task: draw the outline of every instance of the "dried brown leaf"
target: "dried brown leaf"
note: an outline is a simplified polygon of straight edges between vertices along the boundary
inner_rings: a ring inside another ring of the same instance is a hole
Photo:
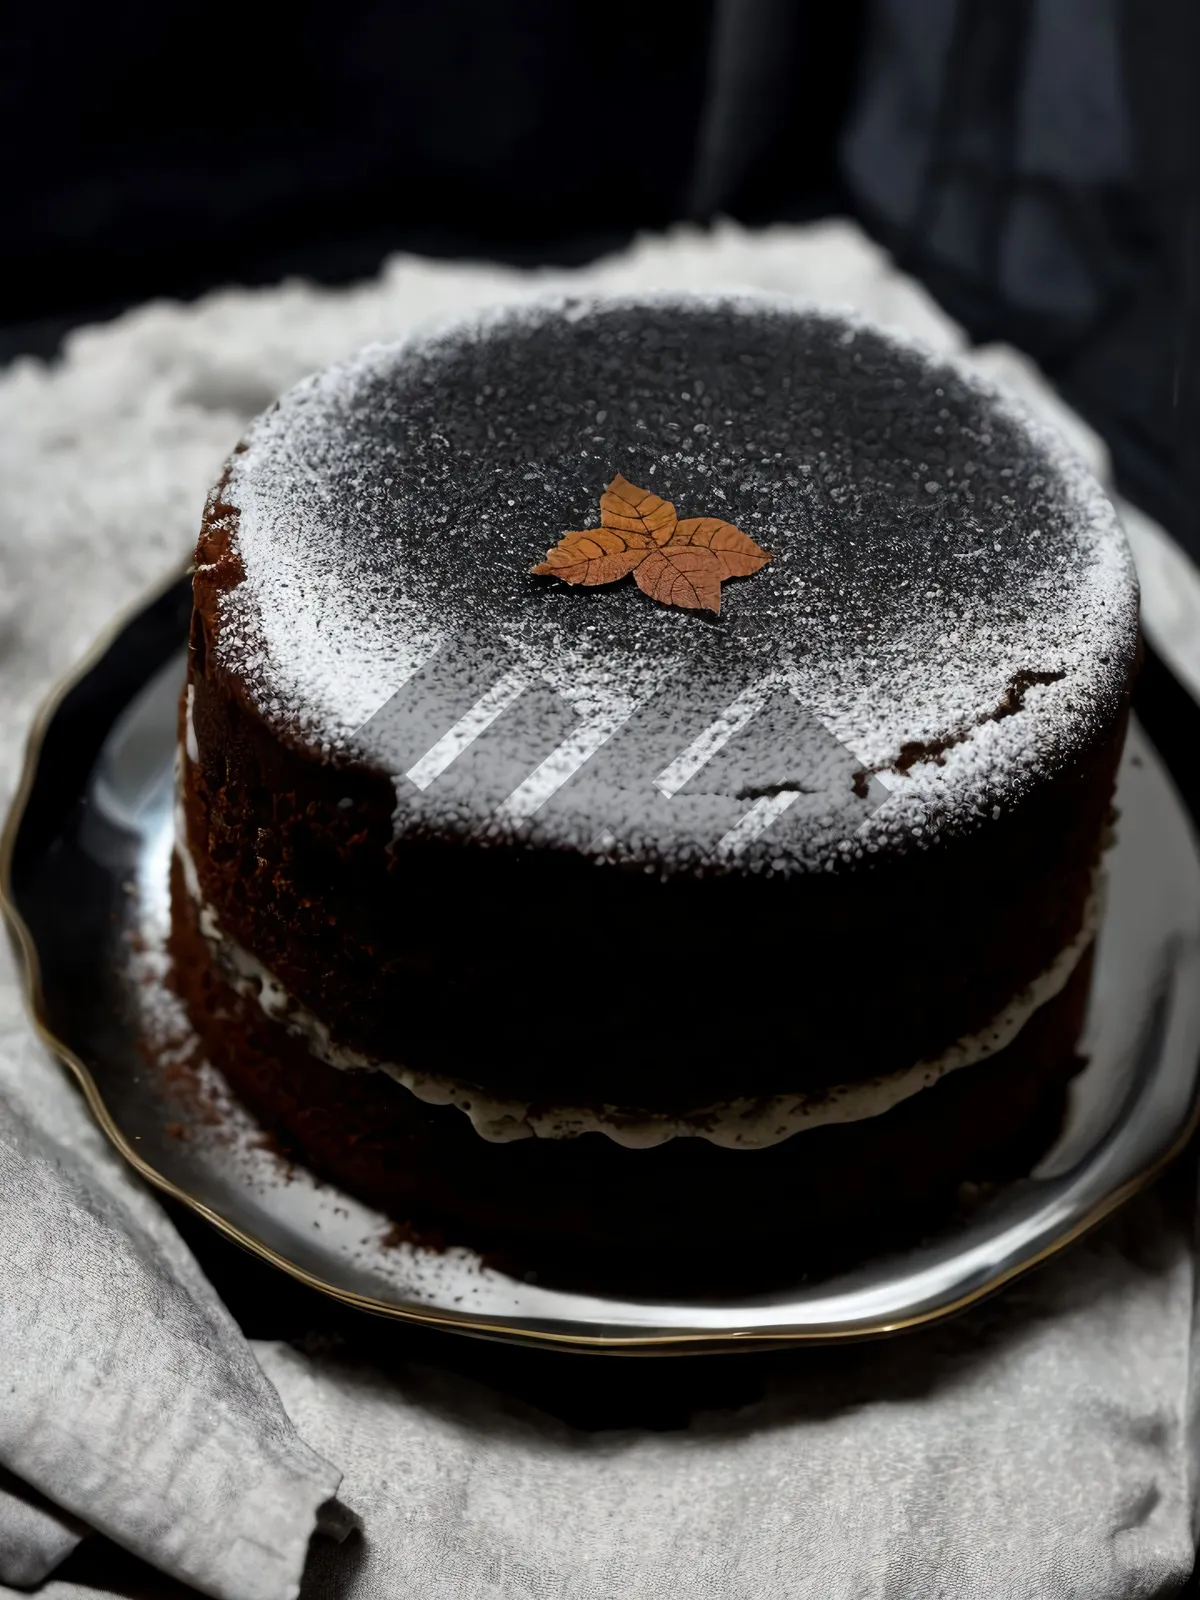
[[[545,561],[532,568],[533,574],[555,577],[570,584],[599,585],[614,582],[628,574],[655,546],[648,533],[599,528],[582,532],[567,533],[547,554]]]
[[[666,544],[676,525],[676,514],[674,505],[647,491],[636,487],[619,474],[608,484],[600,502],[601,520],[603,527],[650,535],[658,545]]]
[[[720,612],[720,583],[727,578],[750,576],[772,558],[735,525],[718,518],[704,517],[677,521],[674,505],[616,475],[607,486],[600,500],[602,527],[564,535],[531,572],[576,585],[602,585],[617,581],[633,571],[638,586],[654,599],[668,605]]]
[[[719,560],[722,579],[750,576],[771,561],[771,556],[757,545],[754,540],[732,524],[718,518],[693,518],[678,522],[669,542],[669,547],[709,548]]]
[[[635,582],[650,597],[665,604],[691,609],[705,609],[719,614],[721,574],[719,557],[709,549],[690,546],[670,546],[649,553],[634,569]]]

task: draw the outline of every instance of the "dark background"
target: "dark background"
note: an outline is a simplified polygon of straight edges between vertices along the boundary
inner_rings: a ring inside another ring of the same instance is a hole
[[[53,351],[64,328],[154,295],[190,296],[222,283],[267,283],[297,271],[331,283],[370,275],[390,250],[532,262],[577,262],[618,246],[640,230],[728,215],[752,225],[838,212],[856,215],[978,339],[1006,338],[1026,348],[1111,443],[1123,487],[1200,556],[1200,396],[1197,392],[1200,274],[1200,8],[1191,0],[651,0],[304,0],[285,8],[224,0],[118,0],[106,6],[69,1],[10,9],[0,32],[0,148],[5,154],[0,354]]]
[[[782,5],[770,22],[770,61],[739,64],[739,77],[770,71],[769,107],[755,89],[753,127],[715,79],[745,51],[714,0],[669,7],[655,0],[299,0],[286,11],[223,0],[126,1],[100,8],[77,1],[25,17],[11,29],[1,145],[15,154],[15,182],[2,211],[10,275],[6,316],[45,348],[59,319],[158,294],[192,294],[225,281],[269,282],[296,270],[332,282],[368,275],[392,249],[527,262],[575,262],[620,246],[636,231],[729,209],[754,220],[825,211],[841,204],[835,152],[860,48],[860,6]],[[757,49],[766,7],[744,35]]]
[[[332,284],[370,276],[392,250],[533,264],[581,262],[625,244],[636,232],[730,216],[752,226],[839,213],[854,216],[979,340],[1003,338],[1025,348],[1111,445],[1121,486],[1200,560],[1200,5],[1191,0],[607,0],[297,0],[287,8],[231,0],[70,1],[9,9],[0,27],[0,149],[4,154],[0,362],[22,352],[52,357],[66,330],[152,296],[191,296],[227,283],[264,284],[298,273]],[[708,1406],[751,1399],[763,1376],[753,1361],[604,1368],[577,1358],[526,1357],[365,1324],[279,1280],[181,1215],[179,1222],[250,1334],[347,1338],[371,1351],[460,1364],[584,1426],[631,1421],[676,1426],[702,1391]],[[1139,695],[1141,713],[1200,815],[1197,710],[1160,662],[1149,660]]]

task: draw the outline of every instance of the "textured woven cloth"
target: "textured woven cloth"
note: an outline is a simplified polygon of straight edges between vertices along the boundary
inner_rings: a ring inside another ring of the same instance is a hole
[[[351,1350],[302,1352],[244,1340],[158,1205],[105,1148],[80,1099],[31,1034],[7,957],[0,973],[0,1594],[21,1589],[64,1600],[94,1595],[183,1593],[119,1551],[205,1593],[241,1600],[421,1597],[571,1600],[669,1596],[956,1597],[1129,1597],[1173,1594],[1192,1567],[1195,1415],[1190,1381],[1195,1279],[1186,1171],[1066,1257],[957,1323],[897,1342],[779,1358],[752,1406],[713,1411],[698,1381],[690,1422],[673,1430],[576,1431],[502,1392],[435,1370],[369,1363]],[[849,226],[829,224],[763,234],[673,235],[570,278],[394,261],[375,284],[336,294],[299,286],[217,295],[190,307],[155,306],[73,337],[60,364],[19,363],[0,378],[0,787],[12,792],[23,732],[39,698],[119,610],[177,564],[193,539],[204,492],[244,420],[296,377],[365,343],[481,303],[571,281],[606,286],[759,286],[856,306],[955,350],[960,334]],[[1130,515],[1155,638],[1182,676],[1200,684],[1187,596],[1196,574],[1151,524]],[[1103,451],[1009,351],[974,356],[1050,412],[1103,472]]]

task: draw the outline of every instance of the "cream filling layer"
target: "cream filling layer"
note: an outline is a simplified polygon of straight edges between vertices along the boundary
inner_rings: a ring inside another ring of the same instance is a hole
[[[1017,994],[982,1030],[960,1038],[942,1053],[898,1072],[809,1092],[729,1100],[681,1116],[610,1105],[586,1107],[542,1104],[486,1093],[463,1081],[376,1059],[335,1041],[324,1023],[296,1000],[262,962],[224,932],[214,909],[203,900],[195,866],[185,842],[182,814],[177,816],[175,847],[187,890],[196,907],[199,928],[223,977],[239,995],[258,1004],[266,1016],[303,1041],[316,1057],[337,1070],[384,1072],[426,1104],[457,1106],[484,1140],[501,1143],[532,1137],[564,1139],[595,1131],[628,1149],[651,1148],[674,1138],[699,1137],[724,1148],[765,1149],[810,1128],[877,1117],[953,1072],[974,1064],[1006,1047],[1033,1013],[1062,990],[1093,939],[1103,915],[1105,874],[1097,867],[1079,931],[1045,971]]]

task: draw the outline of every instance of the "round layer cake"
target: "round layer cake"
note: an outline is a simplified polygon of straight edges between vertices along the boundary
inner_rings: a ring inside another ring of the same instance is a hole
[[[812,1261],[921,1227],[963,1183],[1026,1170],[1059,1126],[1086,1002],[1112,796],[1138,648],[1136,578],[1111,505],[1074,456],[1015,405],[947,362],[859,321],[776,299],[741,297],[542,301],[361,355],[299,385],[252,425],[210,497],[197,550],[193,628],[182,727],[174,941],[178,980],[199,1032],[232,1084],[299,1157],[405,1222],[536,1262],[592,1257],[704,1277],[724,1257]]]

